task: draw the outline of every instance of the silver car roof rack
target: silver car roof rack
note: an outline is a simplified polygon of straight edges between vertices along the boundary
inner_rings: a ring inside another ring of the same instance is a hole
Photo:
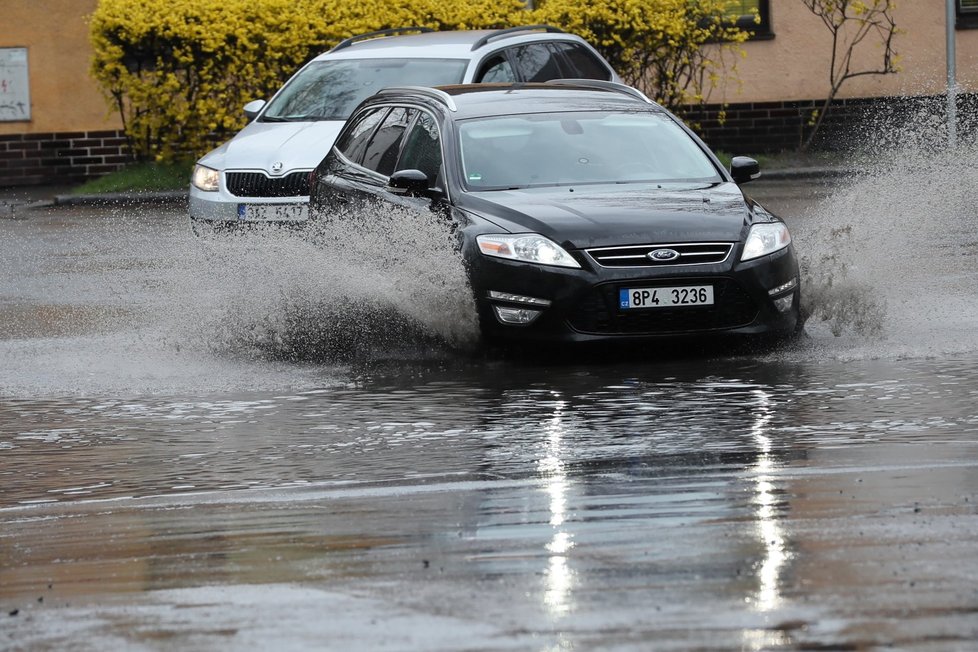
[[[410,91],[411,92],[424,95],[437,100],[446,106],[451,112],[457,112],[457,106],[453,99],[449,94],[442,90],[430,87],[416,86],[401,86],[397,87],[388,87],[380,90],[375,94],[379,95],[396,94],[400,92]]]
[[[545,84],[587,87],[604,90],[612,91],[627,95],[650,104],[656,105],[656,103],[639,90],[621,83],[604,80],[588,79],[568,79],[554,79],[544,82]]]
[[[358,42],[384,36],[396,35],[404,33],[411,33],[413,32],[424,33],[436,31],[430,28],[415,26],[406,26],[408,27],[392,28],[374,31],[356,35],[348,38],[340,42],[329,51],[333,52],[344,49]]]
[[[567,33],[563,30],[553,26],[542,24],[521,26],[496,30],[478,39],[471,47],[472,52],[493,40],[526,31],[542,31],[552,33]]]

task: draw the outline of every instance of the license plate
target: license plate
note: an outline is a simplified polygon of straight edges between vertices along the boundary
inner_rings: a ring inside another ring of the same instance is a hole
[[[664,287],[650,288],[624,288],[619,290],[619,304],[621,309],[649,308],[657,308],[683,306],[714,305],[714,299],[713,286],[701,286]]]
[[[238,219],[244,221],[305,221],[308,216],[308,204],[238,204]]]

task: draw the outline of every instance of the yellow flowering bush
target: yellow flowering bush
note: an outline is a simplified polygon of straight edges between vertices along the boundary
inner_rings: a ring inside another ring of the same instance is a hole
[[[723,20],[725,0],[543,0],[530,12],[522,0],[140,0],[100,0],[89,22],[94,54],[91,72],[121,116],[134,154],[140,159],[171,160],[178,157],[200,155],[242,127],[245,121],[241,108],[249,100],[270,97],[291,74],[311,58],[352,35],[385,28],[412,25],[443,30],[493,28],[546,22],[587,38],[609,59],[626,81],[641,88],[671,108],[702,98],[709,79],[719,68],[702,46],[713,41],[741,42],[747,36]]]
[[[241,106],[252,99],[270,97],[290,75],[311,58],[349,36],[373,30],[413,25],[442,29],[504,27],[521,23],[515,18],[525,7],[519,0],[438,1],[434,0],[140,0],[101,0],[89,22],[94,54],[91,72],[121,116],[134,154],[141,159],[169,160],[181,156],[197,156],[245,125]]]
[[[541,0],[534,14],[535,21],[557,25],[590,41],[609,61],[625,82],[641,90],[671,110],[681,112],[683,105],[705,101],[724,68],[723,53],[749,38],[748,32],[737,28],[728,16],[729,0]]]

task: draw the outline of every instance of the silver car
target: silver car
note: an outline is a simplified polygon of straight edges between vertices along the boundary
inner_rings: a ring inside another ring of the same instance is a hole
[[[558,78],[581,78],[620,81],[613,69],[586,40],[553,27],[537,25],[505,29],[436,32],[422,28],[391,29],[352,37],[306,64],[268,101],[256,100],[243,107],[252,122],[227,142],[202,157],[195,166],[190,190],[189,213],[192,226],[253,222],[301,222],[308,216],[309,174],[325,156],[350,113],[364,99],[387,86],[428,86],[475,82],[540,82]]]

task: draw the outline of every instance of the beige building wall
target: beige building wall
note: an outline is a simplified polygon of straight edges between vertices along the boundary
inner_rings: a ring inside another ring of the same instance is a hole
[[[89,72],[92,50],[88,40],[88,18],[97,6],[97,0],[0,0],[2,15],[0,19],[0,47],[27,47],[28,56],[31,108],[31,120],[27,122],[0,122],[0,135],[111,130],[120,129],[122,125],[117,112],[112,111]]]
[[[814,16],[799,0],[770,0],[771,25],[774,39],[752,41],[744,44],[745,58],[726,56],[728,61],[736,61],[736,76],[741,81],[730,80],[710,96],[710,101],[734,103],[816,99],[824,99],[830,90],[829,69],[831,58],[831,34],[818,17]],[[899,57],[900,72],[892,75],[858,77],[847,81],[841,88],[839,98],[853,98],[895,95],[936,95],[946,91],[946,43],[945,0],[900,0],[895,11],[895,22],[902,31],[895,39],[895,49]],[[957,29],[955,33],[957,44],[957,80],[964,91],[978,92],[978,29]],[[882,50],[878,40],[867,39],[857,50],[857,65],[880,66]]]
[[[88,39],[87,17],[93,12],[99,0],[2,0],[3,18],[0,22],[0,47],[28,47],[31,106],[31,122],[0,122],[0,134],[13,134],[88,131],[120,129],[122,125],[117,113],[109,106],[89,72],[92,51]],[[809,12],[800,0],[770,0],[773,39],[748,42],[743,47],[747,57],[726,57],[736,63],[736,74],[712,94],[709,101],[733,103],[813,99],[825,98],[829,88],[828,73],[831,51],[831,36],[820,20]],[[843,98],[895,95],[927,95],[943,93],[945,86],[945,0],[901,0],[896,11],[897,25],[904,31],[895,41],[902,71],[895,75],[861,77],[847,81],[839,96]],[[978,93],[978,30],[956,30],[958,80],[963,89]],[[867,42],[859,48],[861,63],[876,63],[880,50],[878,44]]]

